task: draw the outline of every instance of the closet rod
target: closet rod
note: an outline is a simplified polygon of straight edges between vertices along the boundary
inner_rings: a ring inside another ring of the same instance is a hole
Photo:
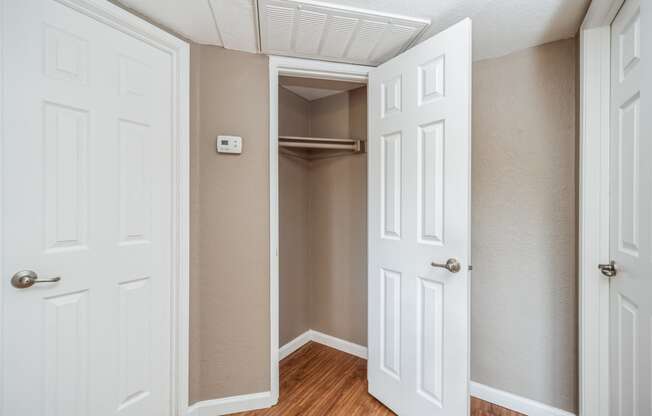
[[[353,143],[359,141],[355,139],[349,139],[327,138],[311,137],[289,136],[279,136],[279,140],[284,141],[282,140],[299,141],[316,141],[323,142],[346,143]]]
[[[298,148],[303,148],[326,149],[338,149],[358,151],[359,147],[355,144],[346,144],[324,143],[305,143],[279,142],[279,147]]]

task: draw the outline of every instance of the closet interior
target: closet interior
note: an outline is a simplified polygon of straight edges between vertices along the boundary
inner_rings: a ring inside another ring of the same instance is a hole
[[[322,79],[281,76],[279,80],[278,143],[279,219],[279,343],[281,347],[309,330],[315,331],[365,347],[367,343],[367,255],[366,251],[367,231],[367,158],[365,145],[367,137],[367,89],[366,84]]]

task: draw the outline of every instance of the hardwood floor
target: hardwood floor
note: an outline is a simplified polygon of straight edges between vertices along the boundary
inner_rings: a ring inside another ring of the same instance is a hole
[[[310,342],[282,361],[280,367],[280,392],[279,403],[272,408],[240,413],[240,416],[362,416],[391,416],[395,414],[367,393],[366,368],[366,360],[345,353],[314,342]],[[471,416],[523,416],[472,397]]]
[[[526,416],[526,415],[507,409],[491,403],[486,402],[474,397],[471,397],[471,416]]]

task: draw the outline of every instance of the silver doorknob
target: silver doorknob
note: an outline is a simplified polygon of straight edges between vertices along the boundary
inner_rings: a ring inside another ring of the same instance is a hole
[[[28,270],[23,270],[14,274],[11,280],[11,284],[16,288],[23,289],[28,288],[32,286],[37,283],[52,283],[60,281],[61,279],[60,277],[56,277],[49,279],[43,279],[39,280],[37,275],[34,271]]]
[[[599,264],[598,267],[602,274],[607,277],[612,278],[616,276],[617,274],[617,270],[615,266],[615,262],[613,260],[609,262],[611,263],[605,264]]]
[[[447,260],[445,264],[438,263],[432,262],[431,265],[433,267],[446,268],[449,272],[453,273],[457,273],[461,270],[461,266],[459,262],[455,258],[451,258]]]

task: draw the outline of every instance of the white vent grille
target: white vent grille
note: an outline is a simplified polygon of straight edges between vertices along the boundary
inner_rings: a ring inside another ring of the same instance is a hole
[[[301,57],[371,65],[377,65],[393,57],[407,48],[429,24],[428,20],[389,15],[376,12],[305,0],[259,0],[261,46],[262,52],[269,54]]]
[[[281,50],[291,48],[291,43],[293,31],[295,10],[292,8],[287,7],[271,6],[271,5],[267,7],[267,13],[265,17],[265,26],[269,29],[266,33],[266,40],[268,41],[270,48]]]

